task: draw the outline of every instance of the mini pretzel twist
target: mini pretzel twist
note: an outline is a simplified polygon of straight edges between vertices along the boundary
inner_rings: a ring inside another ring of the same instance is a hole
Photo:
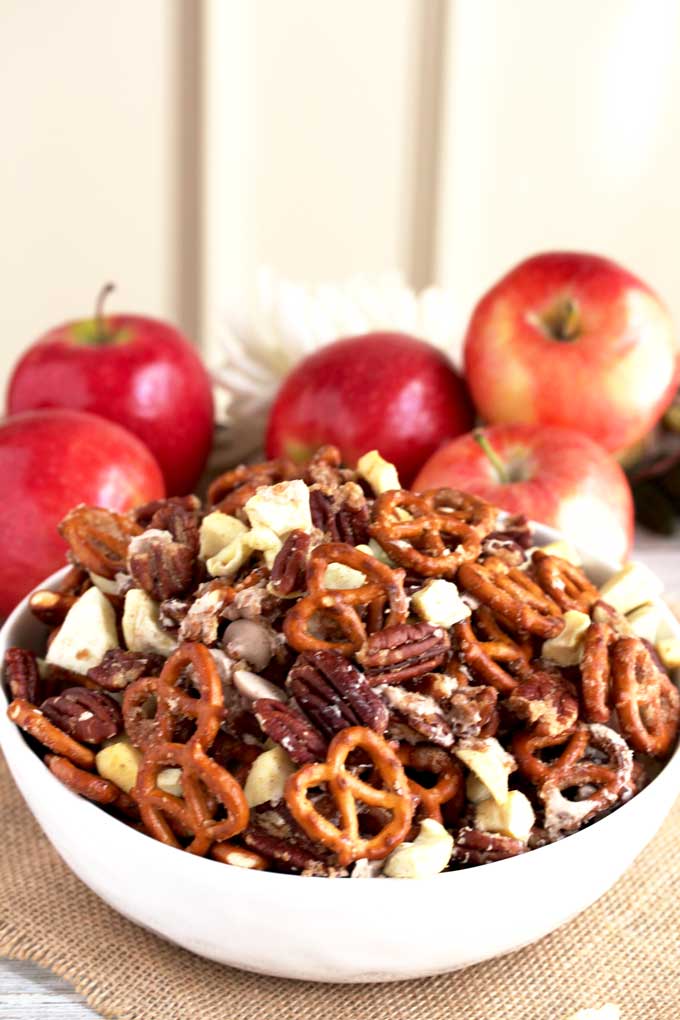
[[[426,788],[407,775],[407,780],[412,794],[417,801],[424,817],[442,822],[442,806],[454,802],[454,807],[460,809],[464,796],[464,783],[462,770],[456,761],[443,749],[424,744],[414,745],[403,744],[397,751],[398,758],[405,768],[411,768],[419,772],[430,773],[437,777],[435,784]]]
[[[167,661],[160,676],[145,688],[154,693],[157,701],[155,727],[144,732],[141,737],[143,758],[139,770],[134,794],[145,826],[156,839],[175,847],[181,847],[168,820],[172,820],[177,830],[189,833],[193,837],[186,850],[198,855],[205,855],[213,843],[229,839],[244,829],[248,823],[249,809],[240,785],[229,772],[208,755],[225,715],[222,684],[213,659],[206,646],[185,642]],[[179,798],[158,788],[157,779],[159,772],[169,766],[180,767],[183,797]],[[186,743],[172,741],[173,719],[179,717],[195,720],[195,731]],[[199,693],[199,698],[193,698],[177,686],[187,666],[193,669],[193,682]],[[225,809],[226,819],[216,820],[213,799]],[[124,704],[124,716],[131,706]]]
[[[680,717],[680,693],[669,677],[659,670],[648,649],[639,638],[624,637],[618,640],[613,646],[611,654],[611,666],[613,698],[622,731],[633,748],[641,753],[656,757],[663,757],[669,752],[676,738]]]
[[[305,833],[337,854],[339,865],[344,866],[360,858],[372,860],[384,858],[403,840],[410,827],[415,805],[406,775],[397,755],[383,738],[367,727],[349,727],[336,735],[329,746],[326,762],[308,764],[290,777],[286,784],[285,797],[289,810]],[[374,836],[366,839],[360,835],[357,807],[357,799],[372,807],[384,808],[391,813],[391,820]],[[382,789],[369,785],[344,767],[348,754],[359,747],[370,757],[384,785]],[[308,797],[308,791],[322,783],[326,784],[340,814],[341,826],[336,826],[315,808]]]
[[[607,723],[611,714],[610,684],[611,680],[610,650],[616,639],[615,632],[607,622],[593,622],[587,630],[583,644],[583,654],[581,664],[581,685],[584,717],[588,722]]]
[[[532,652],[531,641],[511,637],[502,627],[487,606],[482,605],[476,612],[473,621],[466,619],[454,625],[453,633],[461,659],[473,674],[502,693],[508,693],[515,688],[520,677],[528,674]]]
[[[227,514],[234,514],[241,510],[250,497],[260,488],[299,477],[299,470],[294,463],[286,458],[280,458],[275,460],[249,465],[241,465],[218,476],[210,485],[207,495],[209,505]]]
[[[368,609],[374,628],[377,623],[378,610],[382,622],[383,609],[386,602],[388,607],[387,626],[404,623],[408,615],[408,602],[403,589],[404,571],[392,569],[372,556],[344,543],[328,543],[316,547],[311,554],[307,569],[307,582],[308,594],[297,602],[287,613],[284,623],[284,633],[289,644],[299,652],[326,650],[334,650],[348,656],[358,651],[366,643],[367,627],[359,613],[359,609]],[[329,563],[339,563],[362,572],[367,581],[355,589],[326,589],[325,574]],[[311,627],[313,619],[319,614],[328,615],[341,632],[340,639],[324,639],[316,635]]]
[[[560,734],[551,735],[539,734],[532,730],[519,732],[514,735],[512,742],[512,752],[517,762],[518,769],[535,784],[550,778],[553,773],[560,773],[581,762],[588,746],[589,732],[587,728],[578,725]],[[563,746],[564,750],[557,758],[549,762],[540,759],[540,751]]]
[[[462,563],[458,573],[459,584],[495,613],[513,632],[524,634],[534,634],[544,639],[556,636],[565,627],[560,607],[524,572],[493,556],[488,556],[483,563]]]
[[[588,736],[586,753],[592,748],[606,759],[604,763],[594,760],[585,760],[551,769],[548,777],[538,786],[538,794],[544,806],[545,818],[545,828],[552,839],[576,830],[597,815],[613,806],[620,799],[631,796],[633,792],[633,754],[623,737],[610,728],[601,724],[591,724],[587,729]],[[568,789],[578,789],[580,796],[574,800],[567,799],[562,792]]]
[[[496,511],[481,499],[446,488],[440,488],[418,494],[403,490],[393,490],[380,494],[373,509],[373,520],[370,529],[372,535],[394,562],[421,576],[453,578],[462,562],[476,559],[480,552],[483,538],[492,531],[496,518]]]
[[[538,584],[563,611],[574,610],[589,613],[593,605],[599,598],[599,591],[588,579],[582,569],[562,558],[548,554],[540,550],[536,550],[532,557],[531,573]]]

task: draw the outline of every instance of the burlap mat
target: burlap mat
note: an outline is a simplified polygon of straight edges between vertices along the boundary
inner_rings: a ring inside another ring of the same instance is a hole
[[[130,1020],[356,1020],[386,1017],[396,1020],[559,1020],[578,1008],[611,1001],[620,1005],[623,1020],[677,1020],[680,1006],[680,801],[658,837],[629,872],[605,898],[561,931],[520,952],[449,976],[387,985],[336,986],[298,983],[246,974],[202,960],[132,925],[108,908],[67,870],[31,817],[0,758],[0,826],[5,848],[0,863],[0,954],[10,958],[34,961],[67,979],[103,1017]],[[493,925],[494,903],[479,904]],[[451,915],[451,926],[465,925],[465,918]]]

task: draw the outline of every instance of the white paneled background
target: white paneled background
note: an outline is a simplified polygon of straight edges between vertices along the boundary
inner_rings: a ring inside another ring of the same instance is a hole
[[[214,357],[226,309],[246,302],[262,262],[293,278],[315,282],[396,267],[414,284],[443,283],[457,294],[461,326],[479,293],[516,260],[536,250],[564,246],[600,251],[621,259],[657,287],[680,319],[680,131],[680,0],[281,0],[0,0],[0,111],[3,127],[3,158],[0,163],[0,290],[3,310],[1,383],[14,356],[48,325],[89,312],[98,286],[111,277],[120,287],[113,305],[175,319]]]

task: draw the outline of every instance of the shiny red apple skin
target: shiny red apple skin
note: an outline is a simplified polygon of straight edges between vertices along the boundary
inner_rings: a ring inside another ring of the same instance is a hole
[[[654,292],[626,269],[607,259],[584,253],[558,252],[534,256],[516,266],[483,297],[475,309],[466,334],[464,354],[466,378],[479,413],[489,423],[523,422],[572,428],[584,432],[608,450],[619,454],[637,442],[654,426],[670,402],[678,384],[678,348],[669,314]],[[541,317],[564,298],[574,299],[579,330],[571,340],[555,340],[541,324]]]
[[[460,434],[471,427],[473,414],[465,386],[444,355],[431,345],[408,335],[396,333],[372,333],[333,342],[307,357],[291,372],[279,391],[269,418],[266,441],[267,454],[271,457],[287,455],[298,461],[305,459],[320,445],[331,444],[339,447],[347,464],[353,465],[363,453],[377,448],[383,456],[397,466],[402,484],[408,484],[420,466],[444,440]]]
[[[26,593],[64,564],[67,548],[57,531],[57,525],[71,508],[82,502],[122,511],[144,502],[164,497],[165,489],[161,471],[151,453],[135,436],[115,424],[93,415],[69,410],[57,409],[21,413],[0,423],[0,488],[3,493],[2,548],[0,559],[0,616],[5,616]]]
[[[634,522],[633,502],[629,484],[619,464],[587,436],[571,430],[522,424],[492,426],[479,430],[488,440],[512,477],[519,479],[502,484],[495,468],[471,433],[446,444],[433,455],[416,477],[413,487],[418,491],[448,485],[475,494],[512,513],[521,513],[534,520],[555,527],[581,547],[617,562],[625,558],[632,546]]]
[[[40,408],[65,407],[91,412],[115,422],[131,431],[151,450],[161,467],[169,494],[183,494],[192,490],[201,474],[212,444],[214,415],[212,391],[208,375],[197,353],[175,328],[155,319],[129,315],[106,316],[104,323],[111,340],[100,344],[90,341],[97,324],[90,320],[67,323],[49,332],[30,347],[14,369],[8,388],[7,410],[9,414]]]

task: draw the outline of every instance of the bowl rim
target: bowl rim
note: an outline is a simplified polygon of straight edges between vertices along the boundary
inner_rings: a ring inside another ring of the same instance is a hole
[[[303,876],[271,871],[242,868],[180,851],[139,832],[64,786],[44,765],[25,739],[23,732],[8,719],[6,712],[8,701],[4,686],[0,682],[0,745],[15,783],[23,797],[22,785],[15,777],[13,764],[16,760],[43,789],[44,795],[63,807],[64,812],[81,812],[78,829],[88,831],[92,837],[92,847],[110,845],[112,840],[128,842],[130,859],[134,860],[140,854],[174,854],[178,880],[183,869],[193,870],[197,876],[202,868],[214,887],[216,882],[230,886],[235,882],[263,882],[280,887],[284,881],[290,891]],[[516,856],[473,868],[450,871],[401,885],[419,890],[427,883],[482,883],[490,865],[495,866],[494,876],[500,878],[500,868],[504,867],[503,877],[520,878],[538,852],[544,864],[551,858],[558,867],[562,855],[568,854],[575,838],[581,848],[590,840],[599,839],[625,821],[634,825],[634,811],[673,785],[673,793],[668,796],[669,805],[680,792],[680,740],[674,752],[658,773],[640,793],[591,825],[557,841]],[[32,591],[54,587],[70,568],[68,564],[52,574],[24,597],[7,618],[0,629],[0,664],[9,645],[8,637],[20,621],[33,622],[28,605]],[[323,895],[340,896],[393,896],[393,883],[368,881],[373,892],[367,894],[365,881],[349,882],[349,887],[358,886],[359,892],[349,894],[346,881],[325,881],[324,888],[337,891]],[[579,551],[596,569],[612,574],[620,567],[579,547]],[[680,639],[680,623],[661,599],[659,605],[664,624]],[[561,533],[545,525],[530,522],[544,544],[562,538]]]

